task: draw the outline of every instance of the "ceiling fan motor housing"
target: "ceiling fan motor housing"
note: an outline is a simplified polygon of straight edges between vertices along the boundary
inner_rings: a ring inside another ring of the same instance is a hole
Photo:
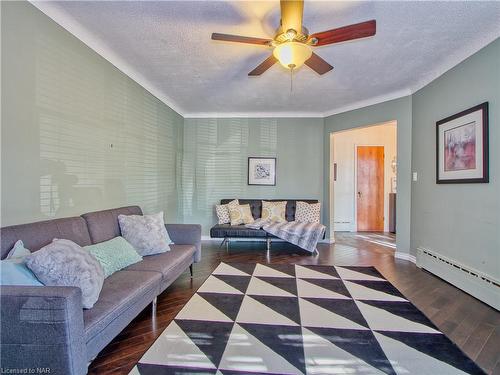
[[[309,31],[304,26],[299,34],[296,30],[291,29],[284,31],[283,31],[282,27],[279,27],[276,31],[276,33],[274,39],[277,43],[278,44],[291,41],[302,42],[306,42],[308,38],[309,34]]]

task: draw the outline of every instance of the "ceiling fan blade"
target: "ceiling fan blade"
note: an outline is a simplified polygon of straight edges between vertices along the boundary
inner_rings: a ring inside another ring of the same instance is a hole
[[[322,58],[313,52],[311,56],[307,61],[306,59],[305,64],[316,72],[321,75],[324,74],[333,69],[333,66],[332,66]]]
[[[253,70],[247,75],[252,76],[258,76],[265,72],[266,71],[277,62],[277,59],[273,56],[275,55],[271,55]]]
[[[269,39],[259,38],[242,36],[236,35],[225,34],[217,33],[213,33],[211,37],[212,40],[226,41],[231,42],[243,43],[250,44],[265,45],[267,46],[273,40]]]
[[[302,31],[302,27],[303,11],[304,4],[303,0],[280,0],[281,14],[281,19],[282,31],[285,32],[290,29],[292,29],[299,33]]]
[[[309,40],[313,38],[317,39],[318,41],[314,46],[319,46],[342,42],[351,40],[361,38],[367,37],[375,35],[376,31],[376,21],[374,20],[364,22],[360,23],[342,27],[317,33],[310,35]]]

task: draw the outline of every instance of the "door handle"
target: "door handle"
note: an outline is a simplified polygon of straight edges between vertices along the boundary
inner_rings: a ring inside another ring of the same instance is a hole
[[[361,198],[361,194],[362,195],[360,191],[358,191],[357,194],[358,194],[358,198]]]

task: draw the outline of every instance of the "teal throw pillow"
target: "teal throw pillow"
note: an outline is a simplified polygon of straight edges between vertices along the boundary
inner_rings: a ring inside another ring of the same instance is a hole
[[[0,285],[12,285],[35,286],[43,286],[43,284],[38,280],[30,269],[26,266],[24,258],[31,253],[28,249],[24,248],[24,243],[20,240],[16,242],[16,243],[5,259],[0,262]]]
[[[83,247],[90,252],[99,262],[104,270],[104,274],[105,278],[122,269],[130,265],[138,262],[142,260],[142,258],[137,252],[131,244],[126,241],[123,237],[116,237],[110,240],[92,245]]]

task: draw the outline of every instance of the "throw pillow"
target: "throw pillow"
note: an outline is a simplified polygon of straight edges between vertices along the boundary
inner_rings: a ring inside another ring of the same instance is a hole
[[[312,204],[301,201],[298,201],[296,205],[295,221],[301,222],[320,223],[320,217],[321,203],[312,203]]]
[[[64,239],[54,239],[52,243],[31,254],[26,257],[26,264],[40,281],[47,286],[69,286],[80,287],[82,294],[82,304],[84,308],[88,309],[92,308],[98,298],[102,288],[104,280],[104,272],[102,267],[94,256],[72,241]]]
[[[230,223],[229,207],[233,207],[239,205],[239,203],[238,199],[236,199],[224,205],[217,205],[215,206],[218,219],[218,224],[225,224]]]
[[[249,224],[255,222],[251,212],[249,203],[244,205],[238,205],[229,208],[230,218],[230,224],[232,225]]]
[[[262,219],[267,220],[273,222],[286,222],[286,216],[285,216],[287,201],[272,202],[268,201],[262,201]]]
[[[41,286],[43,285],[26,266],[25,259],[31,253],[28,249],[24,248],[24,243],[20,240],[18,240],[5,259],[0,262],[0,272],[1,278],[0,285],[12,285],[35,286]]]
[[[25,248],[22,240],[18,240],[14,245],[14,246],[8,254],[5,259],[8,259],[23,258],[31,254],[31,251]]]
[[[132,264],[134,264],[142,260],[142,258],[137,252],[131,244],[126,241],[123,237],[115,237],[113,239],[93,245],[83,247],[92,254],[100,263],[104,271],[105,278],[122,269]]]
[[[149,215],[119,215],[118,219],[122,235],[135,249],[141,256],[147,256],[170,251],[169,243],[172,243],[166,230],[163,218],[163,212],[158,212],[160,213]]]

